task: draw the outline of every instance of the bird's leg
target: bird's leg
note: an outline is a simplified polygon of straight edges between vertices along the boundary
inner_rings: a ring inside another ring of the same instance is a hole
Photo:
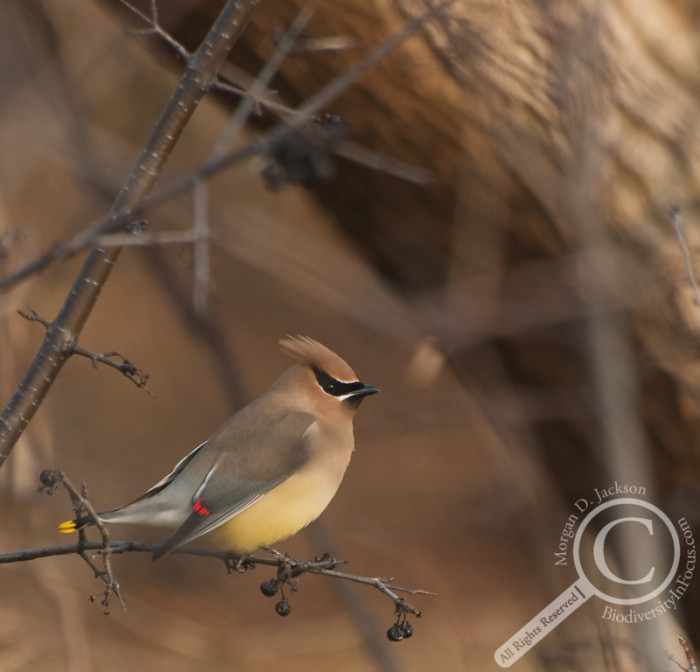
[[[280,552],[273,548],[268,546],[262,546],[262,550],[271,554],[277,559],[281,561],[288,561],[290,556],[287,554]]]
[[[228,573],[236,572],[239,573],[244,573],[249,570],[255,568],[255,565],[251,558],[250,554],[244,554],[236,555],[232,554],[224,560]]]
[[[314,559],[314,564],[319,565],[323,565],[324,568],[329,569],[335,569],[338,564],[345,564],[346,561],[342,560],[337,560],[331,557],[331,555],[327,552],[320,556],[316,556]]]
[[[278,561],[277,580],[277,585],[282,589],[284,585],[288,585],[293,592],[296,592],[297,588],[298,577],[306,571],[304,562],[294,559],[288,554],[280,552],[270,547],[265,546],[261,548],[272,555]]]

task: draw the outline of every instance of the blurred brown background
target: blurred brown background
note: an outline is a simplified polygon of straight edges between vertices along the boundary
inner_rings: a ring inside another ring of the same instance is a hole
[[[389,602],[361,586],[340,587],[321,577],[303,577],[289,619],[280,619],[258,589],[267,571],[229,576],[216,561],[170,556],[156,564],[137,554],[113,560],[130,610],[105,616],[87,597],[101,588],[75,556],[2,566],[0,585],[0,670],[263,670],[494,670],[493,651],[576,578],[571,567],[554,567],[559,535],[575,500],[617,480],[646,486],[669,517],[698,522],[698,319],[668,211],[678,204],[692,254],[696,248],[700,172],[698,8],[691,1],[457,2],[345,92],[327,111],[342,116],[361,163],[338,157],[335,179],[311,190],[289,187],[272,193],[260,178],[261,159],[247,162],[212,179],[208,196],[211,232],[208,308],[198,323],[192,305],[194,260],[188,244],[124,251],[80,341],[94,352],[117,350],[149,373],[153,399],[110,370],[71,360],[2,471],[0,552],[65,542],[55,527],[70,514],[66,497],[36,494],[38,472],[54,465],[88,486],[98,509],[122,504],[154,483],[246,400],[263,391],[288,364],[275,344],[285,334],[308,334],[336,350],[383,393],[364,403],[356,421],[357,449],[343,486],[318,527],[284,544],[282,550],[309,557],[328,550],[351,561],[349,570],[435,591],[414,601],[425,612],[412,639],[393,645],[383,636],[393,619]],[[182,64],[159,39],[127,31],[144,25],[117,1],[17,0],[0,4],[0,228],[3,270],[10,270],[105,214],[177,81]],[[681,611],[630,629],[601,620],[602,602],[592,599],[516,665],[519,670],[658,670],[639,646],[678,652],[676,637],[700,635],[700,581],[681,601]],[[273,85],[279,103],[297,105],[428,6],[422,0],[323,2]],[[63,302],[82,257],[53,267],[0,297],[0,390],[8,400],[41,341],[41,327],[21,320],[14,310],[28,305],[50,320]],[[302,4],[263,2],[223,72],[228,80],[245,86],[266,61]],[[215,145],[237,100],[217,93],[199,108],[166,170],[165,181],[194,169]],[[221,6],[220,1],[159,2],[162,25],[189,49],[196,48]],[[188,193],[147,215],[150,232],[187,231],[192,225],[193,199]],[[416,184],[391,173],[404,164],[432,172],[431,184]],[[260,133],[275,120],[265,109],[248,132]],[[147,530],[114,529],[115,538],[150,538]]]

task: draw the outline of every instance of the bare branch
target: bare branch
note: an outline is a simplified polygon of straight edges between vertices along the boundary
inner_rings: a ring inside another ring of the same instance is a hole
[[[279,561],[280,572],[277,577],[287,582],[305,573],[313,573],[349,581],[373,587],[386,596],[394,603],[397,613],[410,613],[418,617],[423,614],[405,600],[399,593],[414,595],[428,595],[435,596],[435,593],[421,589],[416,589],[399,586],[392,584],[393,578],[387,577],[369,577],[339,572],[335,568],[339,563],[344,565],[345,561],[338,561],[324,558],[320,561],[300,561],[266,546],[263,550],[272,554]],[[324,560],[331,563],[329,566]]]
[[[694,653],[691,649],[689,644],[685,638],[679,635],[678,639],[682,648],[683,648],[686,658],[687,665],[680,662],[670,653],[667,654],[669,660],[677,665],[684,672],[697,672],[697,666]]]
[[[68,343],[66,346],[67,355],[77,355],[88,358],[92,361],[94,369],[100,363],[111,367],[117,370],[138,387],[153,396],[151,392],[146,386],[149,375],[142,371],[132,362],[116,351],[110,351],[102,353],[93,353],[81,347],[74,343]],[[37,322],[43,326],[47,330],[51,327],[50,323],[31,308],[27,308],[25,311],[21,310],[17,311],[20,316],[29,321]]]
[[[114,368],[121,373],[135,385],[146,392],[152,397],[154,396],[151,391],[147,388],[147,382],[150,375],[142,371],[132,362],[116,351],[109,351],[101,353],[93,353],[77,345],[72,348],[72,354],[82,356],[91,360],[95,369],[98,363]]]
[[[446,0],[409,22],[399,31],[380,44],[362,59],[330,82],[302,105],[283,123],[278,124],[265,135],[212,160],[207,161],[195,170],[138,202],[127,212],[112,213],[109,217],[86,228],[70,240],[57,242],[44,254],[10,273],[0,277],[0,291],[6,290],[59,260],[67,259],[94,243],[96,237],[118,230],[135,218],[143,216],[147,212],[178,195],[193,188],[197,183],[247,159],[258,154],[265,154],[292,129],[304,123],[315,114],[325,108],[351,84],[416,32],[428,21],[445,10],[455,0]],[[0,451],[4,442],[0,441]]]
[[[336,567],[346,564],[345,560],[332,558],[328,555],[312,560],[300,560],[270,548],[263,548],[271,557],[255,555],[239,555],[224,551],[192,548],[178,548],[173,553],[214,558],[224,561],[227,571],[243,573],[259,566],[277,567],[276,578],[261,583],[261,591],[270,598],[282,591],[282,600],[276,604],[276,611],[283,616],[287,616],[291,607],[283,590],[286,586],[296,593],[298,578],[304,574],[315,574],[372,587],[392,601],[397,620],[388,633],[389,638],[395,641],[411,636],[412,626],[405,620],[408,614],[420,617],[422,613],[402,595],[436,595],[430,591],[393,584],[393,579],[385,577],[369,577],[338,571]],[[79,530],[80,535],[78,543],[32,549],[11,553],[0,554],[0,564],[22,562],[53,556],[77,554],[89,565],[97,578],[104,582],[105,588],[102,603],[105,613],[109,613],[109,601],[111,596],[116,596],[124,608],[125,601],[114,575],[110,560],[110,555],[131,552],[155,552],[161,544],[130,541],[111,541],[106,527],[88,500],[85,485],[80,493],[62,472],[55,470],[45,470],[40,475],[41,489],[51,496],[60,483],[70,496],[76,517],[81,518],[87,516],[97,525],[102,541],[89,541],[85,536],[84,527]],[[102,559],[104,569],[100,569],[86,553],[96,550]]]
[[[295,109],[266,99],[270,92],[268,87],[286,57],[292,54],[308,51],[350,49],[359,47],[358,43],[351,38],[335,38],[301,39],[300,35],[315,11],[317,2],[307,4],[278,43],[275,52],[247,91],[218,79],[213,86],[217,89],[238,96],[245,96],[245,100],[239,107],[217,146],[218,153],[225,151],[251,114],[260,115],[262,106],[275,113],[283,119],[299,113]],[[434,175],[425,169],[411,165],[380,153],[357,145],[347,140],[342,140],[331,147],[334,153],[356,163],[394,176],[400,179],[426,187],[434,181]],[[168,42],[175,41],[171,38]]]
[[[159,24],[156,0],[151,0],[150,5],[151,16],[149,17],[125,0],[120,2],[149,26],[147,29],[136,29],[129,31],[133,34],[148,36],[155,35],[164,40],[185,62],[189,59],[191,54],[181,43],[176,40],[166,31]]]
[[[119,584],[116,580],[112,569],[110,556],[112,552],[109,533],[106,527],[89,501],[87,495],[87,487],[83,484],[80,494],[65,475],[59,472],[61,481],[64,486],[69,493],[76,509],[76,515],[81,515],[81,511],[86,511],[93,521],[99,532],[102,540],[102,546],[99,553],[101,557],[103,565],[102,569],[94,562],[93,557],[89,556],[82,550],[79,554],[92,570],[96,578],[100,579],[105,585],[101,604],[103,608],[103,613],[109,614],[110,597],[115,596],[118,600],[122,609],[126,612],[126,601],[120,590]],[[85,531],[81,530],[82,540],[85,541]]]
[[[120,590],[119,584],[116,580],[111,565],[111,559],[112,549],[108,530],[89,501],[85,484],[83,484],[80,493],[62,472],[55,470],[45,470],[40,474],[41,490],[48,489],[48,494],[52,494],[59,483],[65,488],[70,497],[75,515],[79,518],[87,514],[99,531],[102,540],[98,550],[102,560],[102,569],[94,560],[94,556],[89,556],[86,552],[87,539],[83,527],[78,531],[79,535],[78,549],[76,552],[92,570],[95,577],[101,580],[105,585],[101,602],[103,613],[110,614],[110,601],[112,596],[117,598],[122,609],[126,610],[126,601]],[[95,596],[91,596],[91,600],[95,600]]]
[[[224,551],[196,548],[179,548],[171,552],[177,554],[211,558],[223,561],[230,570],[246,571],[254,569],[257,565],[275,567],[283,571],[277,576],[288,577],[290,581],[306,573],[320,575],[370,586],[376,589],[392,601],[397,609],[420,617],[422,612],[415,607],[399,594],[435,596],[434,592],[421,589],[395,585],[389,577],[369,577],[337,571],[335,567],[348,563],[346,560],[329,558],[310,560],[300,560],[278,552],[272,557],[253,555],[243,557]],[[10,553],[0,554],[0,565],[27,561],[56,556],[77,554],[82,556],[86,551],[98,551],[102,554],[105,550],[104,541],[87,541],[31,549]],[[122,540],[109,541],[109,554],[121,554],[131,552],[154,553],[161,545],[156,543]]]
[[[203,42],[190,59],[178,85],[168,102],[150,137],[103,224],[100,233],[117,230],[125,227],[136,218],[135,212],[153,186],[185,126],[205,94],[230,50],[245,26],[250,15],[257,4],[256,0],[229,0],[226,4]],[[56,319],[48,326],[45,339],[31,366],[0,418],[0,468],[4,463],[12,448],[31,419],[71,353],[70,346],[76,342],[120,253],[121,247],[107,249],[95,248],[88,257]],[[84,247],[90,245],[94,236],[94,231],[83,240]]]
[[[32,322],[36,322],[42,325],[46,329],[50,328],[50,323],[44,318],[31,308],[27,307],[27,309],[25,310],[18,309],[17,312],[21,317],[28,321]]]
[[[296,54],[319,52],[334,52],[351,50],[361,48],[361,43],[356,38],[349,36],[333,36],[329,37],[322,37],[312,38],[308,37],[298,40],[291,53]]]
[[[272,99],[278,93],[274,90],[268,90],[262,96],[257,99],[253,99],[254,107],[253,105],[252,114],[257,117],[261,117],[263,108],[275,113],[279,118],[285,115],[294,114],[295,110],[291,107]],[[251,95],[243,88],[221,78],[220,78],[212,84],[212,88],[223,93],[234,96],[238,98],[247,97]]]
[[[294,114],[294,109],[271,102],[266,102],[265,97],[269,92],[265,90],[265,85],[261,86],[259,84],[262,80],[258,78],[253,88],[249,91],[225,81],[218,75],[211,85],[212,88],[247,100],[256,116],[260,114],[260,107],[264,106],[279,113]],[[125,0],[121,0],[121,3],[147,24],[149,28],[129,31],[133,34],[148,36],[154,35],[160,38],[181,58],[186,61],[190,56],[189,51],[159,24],[156,1],[151,0],[150,17],[145,14]],[[302,20],[305,25],[313,12],[307,6],[301,13],[295,24]],[[278,46],[272,60],[276,60],[279,55],[289,53],[290,49],[285,46]],[[292,33],[297,34],[304,27],[300,26],[298,31],[293,24],[283,40],[287,39]],[[279,67],[280,59],[278,64],[272,68],[274,74]],[[269,62],[261,75],[268,70]],[[308,14],[308,18],[301,18]]]
[[[209,237],[210,233],[209,218],[209,191],[207,182],[201,182],[194,189],[194,224],[193,228],[194,238],[193,250],[194,254],[194,288],[193,303],[195,312],[199,315],[204,315],[207,311],[210,281],[210,262]]]
[[[383,172],[419,186],[428,186],[436,182],[436,177],[434,173],[424,168],[407,163],[381,153],[356,144],[348,140],[342,140],[333,147],[334,154],[379,172]]]
[[[243,127],[257,103],[266,92],[269,84],[292,49],[298,36],[313,16],[316,8],[317,0],[313,1],[303,8],[278,45],[269,61],[265,65],[254,82],[250,89],[248,97],[242,100],[208,160],[213,160],[225,154],[233,140]]]
[[[213,549],[191,548],[179,548],[170,552],[174,554],[189,555],[212,558],[226,562],[231,568],[236,565],[245,566],[246,571],[258,565],[282,568],[292,573],[294,578],[305,573],[317,574],[371,586],[376,588],[395,602],[403,600],[398,594],[436,596],[436,593],[421,589],[394,585],[390,577],[369,577],[341,572],[332,568],[346,564],[348,560],[326,558],[311,560],[299,560],[271,549],[266,549],[273,554],[273,558],[262,556],[248,555],[243,558],[230,552]],[[8,564],[64,555],[78,554],[83,551],[104,549],[103,541],[87,541],[83,542],[31,549],[10,553],[0,553],[0,564]],[[158,543],[123,540],[110,541],[110,552],[115,555],[130,552],[154,553],[162,545]],[[409,606],[409,612],[419,616],[421,611]],[[244,561],[242,565],[238,561]]]
[[[256,79],[246,97],[242,99],[224,131],[209,156],[210,161],[225,154],[259,104],[259,101],[266,92],[268,86],[294,45],[296,39],[313,15],[317,4],[315,0],[303,8],[277,48]],[[208,192],[205,181],[201,181],[194,187],[194,308],[197,315],[203,315],[206,311],[208,301],[210,268],[209,241]]]
[[[167,231],[145,234],[135,237],[131,234],[123,233],[114,233],[98,236],[95,240],[96,245],[107,248],[114,247],[142,247],[158,245],[183,244],[190,244],[196,242],[196,232],[191,229],[186,231]]]

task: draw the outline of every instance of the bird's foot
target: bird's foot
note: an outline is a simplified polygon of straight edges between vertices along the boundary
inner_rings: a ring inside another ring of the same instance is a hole
[[[237,572],[238,573],[244,573],[256,567],[249,554],[242,554],[240,555],[232,555],[224,560],[229,573]]]

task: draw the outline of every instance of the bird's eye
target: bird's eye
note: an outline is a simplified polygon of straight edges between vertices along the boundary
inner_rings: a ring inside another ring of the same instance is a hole
[[[339,382],[325,372],[319,369],[314,369],[314,374],[319,385],[327,394],[334,395],[338,394],[338,388]]]
[[[324,392],[335,397],[342,397],[364,387],[361,382],[345,382],[339,381],[320,369],[314,368],[314,374],[319,385]]]

